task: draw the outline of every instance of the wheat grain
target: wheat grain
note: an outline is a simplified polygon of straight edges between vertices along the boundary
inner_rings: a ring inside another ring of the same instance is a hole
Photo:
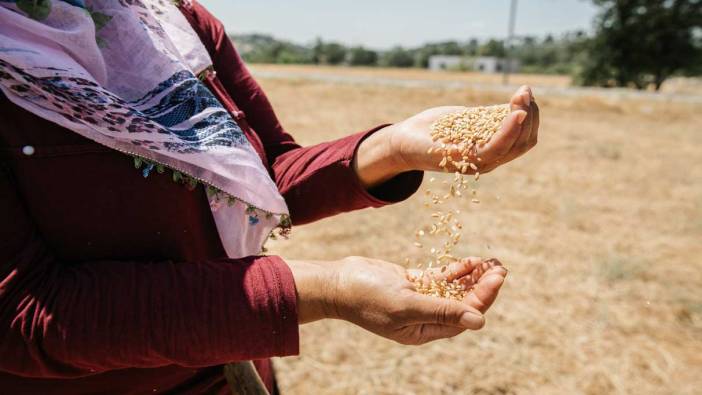
[[[464,195],[459,191],[468,189],[468,183],[463,174],[473,170],[475,182],[479,181],[481,160],[478,156],[478,148],[487,143],[499,129],[510,111],[508,105],[469,108],[442,116],[431,127],[430,134],[432,139],[437,145],[429,149],[428,153],[442,153],[438,166],[446,171],[454,171],[453,180],[441,182],[448,186],[446,194],[440,194],[426,189],[425,195],[429,201],[424,206],[440,206],[452,199],[459,199]],[[461,210],[450,210],[444,211],[434,211],[431,215],[433,223],[427,227],[429,235],[444,235],[446,239],[441,246],[429,249],[429,259],[427,263],[427,269],[440,265],[440,274],[445,273],[449,264],[460,259],[451,254],[453,249],[461,239],[463,225],[457,217]],[[449,281],[435,278],[433,270],[426,270],[412,280],[417,292],[428,295],[462,300],[470,290],[457,280]],[[471,203],[480,204],[476,189],[471,188]],[[420,229],[415,233],[417,237],[425,236],[425,231]],[[415,242],[415,246],[422,248],[423,244]],[[429,182],[434,183],[435,178],[431,178]]]

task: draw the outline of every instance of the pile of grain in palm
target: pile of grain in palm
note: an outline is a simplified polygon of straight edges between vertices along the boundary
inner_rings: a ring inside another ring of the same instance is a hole
[[[453,177],[441,183],[446,188],[438,192],[430,189],[424,191],[427,201],[424,205],[432,210],[431,223],[416,231],[414,245],[428,252],[421,262],[415,262],[418,268],[426,267],[433,270],[424,270],[420,276],[411,279],[418,293],[440,297],[462,300],[470,290],[457,280],[449,281],[434,277],[434,273],[438,273],[443,278],[448,265],[461,259],[453,254],[453,248],[461,241],[463,225],[460,220],[460,209],[443,208],[453,201],[459,202],[469,196],[472,204],[480,204],[476,188],[471,188],[465,174],[473,173],[476,184],[479,179],[480,160],[477,148],[487,143],[500,128],[504,120],[511,111],[508,105],[469,108],[442,116],[431,126],[431,136],[436,145],[428,153],[442,153],[439,166],[447,172],[453,172]],[[424,240],[432,236],[440,241],[433,243],[433,247],[427,248]],[[432,178],[430,182],[435,183],[436,179]]]

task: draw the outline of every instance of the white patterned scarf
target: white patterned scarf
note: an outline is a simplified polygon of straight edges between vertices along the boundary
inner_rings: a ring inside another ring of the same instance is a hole
[[[227,253],[232,259],[260,253],[264,242],[277,226],[287,231],[290,224],[286,205],[260,159],[233,118],[197,77],[211,66],[211,60],[195,32],[177,7],[167,0],[0,0],[0,91],[18,106],[105,146],[132,156],[145,177],[152,171],[171,172],[174,180],[194,186],[200,183],[206,186],[218,232]]]

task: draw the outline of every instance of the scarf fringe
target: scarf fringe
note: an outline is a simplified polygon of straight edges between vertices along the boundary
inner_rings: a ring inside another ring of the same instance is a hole
[[[249,218],[249,224],[254,225],[258,223],[261,216],[267,219],[271,218],[275,215],[280,215],[280,219],[277,226],[271,231],[266,240],[276,240],[279,238],[288,239],[290,235],[292,227],[292,222],[289,214],[276,214],[259,208],[235,196],[229,194],[215,187],[172,168],[148,159],[143,158],[137,155],[131,154],[134,166],[137,170],[141,170],[142,176],[147,179],[154,170],[159,174],[164,174],[169,170],[171,173],[171,178],[173,182],[183,185],[190,191],[194,190],[200,185],[204,186],[211,207],[215,210],[225,204],[230,207],[240,203],[245,206],[245,211]],[[262,246],[262,252],[266,252],[265,246]]]

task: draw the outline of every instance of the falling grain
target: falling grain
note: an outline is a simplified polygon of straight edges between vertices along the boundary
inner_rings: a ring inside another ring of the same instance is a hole
[[[428,153],[442,153],[438,166],[445,171],[454,172],[453,179],[442,183],[448,185],[446,194],[437,194],[428,189],[425,194],[429,201],[424,206],[439,206],[452,199],[459,199],[464,195],[459,191],[468,189],[468,182],[463,175],[470,171],[474,173],[475,182],[479,181],[481,159],[478,155],[478,149],[489,142],[492,137],[500,128],[510,110],[508,105],[494,106],[470,108],[442,116],[431,127],[431,138],[437,145],[429,149]],[[454,246],[460,241],[463,226],[456,216],[461,212],[458,210],[447,210],[446,212],[436,211],[431,214],[433,222],[430,226],[429,235],[440,235],[447,236],[440,249],[435,247],[429,250],[429,260],[426,267],[442,266],[439,273],[443,274],[447,269],[447,265],[460,259],[451,254]],[[462,300],[469,291],[457,280],[449,281],[435,278],[434,271],[426,270],[418,277],[411,279],[418,293],[440,297]],[[471,189],[471,203],[480,204],[476,189]],[[424,230],[416,231],[417,237],[424,235]],[[415,246],[422,248],[422,243],[414,242]],[[434,182],[436,178],[431,178],[430,182]]]

